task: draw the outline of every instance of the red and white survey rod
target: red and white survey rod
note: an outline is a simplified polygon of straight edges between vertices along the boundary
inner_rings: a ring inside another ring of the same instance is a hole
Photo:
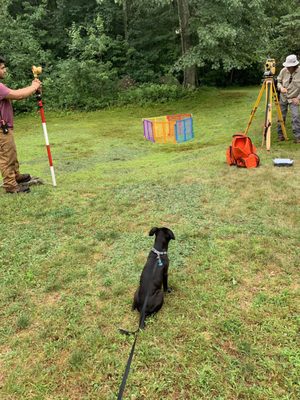
[[[53,186],[56,187],[56,182],[54,168],[53,163],[50,146],[48,136],[46,122],[44,110],[42,100],[42,95],[40,90],[36,90],[36,97],[38,105],[40,112],[42,122],[42,126],[45,140],[49,163]],[[42,68],[41,66],[37,67],[36,66],[32,66],[32,70],[34,77],[34,78],[38,78],[38,75],[42,73]]]

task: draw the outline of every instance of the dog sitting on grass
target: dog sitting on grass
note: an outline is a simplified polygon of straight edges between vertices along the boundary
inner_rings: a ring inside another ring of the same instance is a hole
[[[141,275],[140,280],[140,285],[135,294],[132,308],[133,310],[137,309],[140,313],[140,319],[139,328],[142,329],[145,327],[145,318],[159,311],[163,305],[164,297],[164,292],[170,292],[171,290],[168,286],[168,273],[169,261],[167,253],[169,241],[175,239],[174,233],[169,229],[165,227],[158,228],[154,227],[149,231],[149,236],[155,236],[154,246],[149,253],[148,258]]]

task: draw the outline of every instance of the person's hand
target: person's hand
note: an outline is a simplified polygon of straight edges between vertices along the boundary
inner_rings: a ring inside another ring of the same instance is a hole
[[[41,88],[41,84],[42,85],[40,80],[36,78],[32,81],[32,85],[31,85],[35,90],[35,91]]]
[[[283,87],[281,87],[281,91],[280,89],[281,93],[287,93],[287,88]]]
[[[297,98],[293,98],[291,99],[292,103],[292,104],[297,105],[299,105],[300,104],[300,100]]]

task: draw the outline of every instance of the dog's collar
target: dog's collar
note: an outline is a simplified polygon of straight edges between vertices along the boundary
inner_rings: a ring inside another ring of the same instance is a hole
[[[150,250],[153,252],[157,255],[158,264],[159,266],[163,266],[163,261],[162,263],[161,256],[163,255],[167,255],[167,252],[165,251],[161,252],[157,250],[154,247]]]
[[[158,256],[156,257],[160,257],[162,255],[167,255],[167,252],[165,251],[161,252],[157,250],[153,247],[151,251],[153,252]]]

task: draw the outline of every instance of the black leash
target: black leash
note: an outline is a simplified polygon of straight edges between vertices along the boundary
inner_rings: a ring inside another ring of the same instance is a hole
[[[143,306],[141,315],[138,329],[134,332],[124,331],[126,330],[120,329],[119,331],[124,334],[129,335],[134,334],[135,338],[130,352],[125,370],[119,392],[117,400],[122,400],[123,392],[124,392],[128,376],[130,371],[131,363],[133,358],[135,347],[140,329],[143,324],[145,320],[145,312],[149,295],[149,289],[148,289]],[[157,262],[154,269],[154,271],[155,271],[158,264]]]
[[[121,400],[122,400],[123,393],[125,389],[127,379],[129,374],[130,368],[134,353],[136,342],[138,336],[136,332],[135,337],[131,350],[127,363],[125,371],[123,377],[121,385],[119,391],[118,398],[116,399]]]
[[[145,320],[145,312],[148,299],[149,295],[149,291],[148,289],[143,306],[141,315],[138,329],[134,332],[130,332],[122,329],[119,329],[120,332],[124,334],[129,335],[134,334],[135,338],[130,352],[125,370],[123,377],[122,382],[120,386],[118,397],[117,400],[122,400],[123,392],[124,392],[128,376],[130,371],[131,363],[133,358],[135,347],[140,329],[143,324]],[[156,267],[157,265],[159,263],[156,263]],[[156,268],[155,266],[154,271]]]
[[[134,332],[127,331],[122,329],[119,329],[120,332],[127,335],[135,335],[135,338],[130,352],[126,366],[121,385],[120,386],[117,400],[122,400],[123,393],[125,389],[127,380],[130,370],[131,364],[133,357],[136,344],[138,336],[138,332],[139,333],[141,328],[144,324],[146,316],[146,309],[147,303],[149,296],[149,288],[148,288],[142,310],[138,329]],[[159,252],[155,249],[153,247],[152,251],[157,255],[157,261],[154,268],[153,269],[153,277],[156,270],[157,266],[162,267],[163,265],[160,256],[165,254],[166,256],[167,252]]]

